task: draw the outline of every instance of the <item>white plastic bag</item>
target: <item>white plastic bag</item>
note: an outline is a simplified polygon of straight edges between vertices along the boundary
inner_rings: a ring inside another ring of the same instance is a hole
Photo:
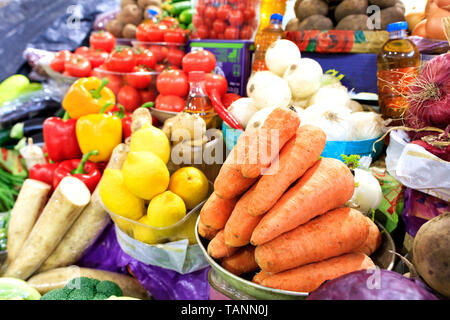
[[[390,175],[407,187],[426,193],[446,201],[450,201],[450,163],[439,158],[427,151],[422,147],[418,145],[410,143],[407,134],[403,131],[392,131],[390,134],[390,142],[386,152],[386,168]]]

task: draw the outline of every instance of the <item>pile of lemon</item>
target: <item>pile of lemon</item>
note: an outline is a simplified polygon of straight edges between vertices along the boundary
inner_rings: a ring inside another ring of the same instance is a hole
[[[153,244],[177,237],[176,232],[184,233],[191,243],[195,242],[194,230],[195,226],[195,218],[182,224],[181,228],[167,228],[175,225],[186,217],[187,212],[195,207],[207,198],[209,188],[207,179],[203,172],[194,167],[184,167],[175,171],[171,176],[167,167],[171,152],[169,140],[164,132],[150,124],[147,124],[132,134],[130,142],[130,150],[124,163],[120,170],[108,168],[104,171],[99,187],[99,194],[104,205],[109,211],[119,216],[139,222],[135,223],[122,219],[113,219],[119,228],[136,239],[149,244]]]

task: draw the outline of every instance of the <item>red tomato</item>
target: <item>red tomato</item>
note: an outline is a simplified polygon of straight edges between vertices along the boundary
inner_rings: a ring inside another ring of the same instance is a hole
[[[218,37],[218,33],[213,29],[211,29],[209,33],[209,38],[212,39],[217,39]]]
[[[242,39],[247,39],[247,40],[252,38],[253,34],[253,27],[252,27],[248,25],[244,25],[241,29],[240,31],[239,38]]]
[[[100,66],[105,62],[108,57],[108,53],[104,51],[91,50],[87,53],[86,57],[89,61],[91,64],[92,68],[95,68]]]
[[[185,52],[176,48],[171,48],[168,50],[167,59],[168,61],[172,66],[179,67],[182,65],[182,60],[185,54]]]
[[[222,96],[222,104],[227,108],[235,101],[241,98],[242,97],[237,94],[233,93],[227,93]]]
[[[195,14],[192,19],[192,22],[193,26],[198,27],[204,24],[202,17],[198,14]]]
[[[160,22],[160,24],[166,25],[167,27],[178,26],[179,24],[178,20],[176,18],[167,16],[168,17],[164,17]]]
[[[225,29],[226,29],[227,25],[224,20],[215,20],[213,23],[213,29],[217,34],[220,33],[224,33]],[[214,38],[213,36],[212,38]]]
[[[228,4],[225,4],[218,8],[217,13],[217,18],[224,21],[228,19],[231,11],[232,11],[232,7]]]
[[[77,54],[74,54],[69,60],[65,62],[64,67],[65,71],[67,71],[71,76],[76,77],[86,77],[90,75],[92,68],[90,63],[88,59],[87,58]]]
[[[196,31],[197,33],[198,38],[203,39],[207,39],[209,35],[209,30],[207,26],[203,25],[202,25],[198,27]]]
[[[92,50],[88,47],[86,46],[82,46],[78,48],[74,51],[74,54],[78,54],[83,56],[87,56],[87,54]]]
[[[133,87],[137,89],[141,89],[148,88],[150,85],[152,81],[152,76],[147,69],[142,67],[136,66],[134,68],[132,73],[129,73],[125,75],[125,79],[126,83]]]
[[[242,25],[244,21],[244,16],[241,10],[236,10],[238,9],[234,10],[230,13],[229,19],[228,19],[231,26],[235,26],[238,27]]]
[[[100,66],[100,67],[93,69],[92,74],[92,76],[102,79],[103,78],[107,78],[109,83],[105,86],[112,90],[116,97],[119,91],[122,86],[122,77],[118,75],[110,74],[108,70],[106,70],[104,65]]]
[[[168,27],[165,25],[159,24],[161,25],[153,25],[148,28],[147,37],[148,41],[155,42],[163,42],[164,40],[164,34]]]
[[[201,16],[202,15],[203,15],[206,8],[207,7],[203,4],[199,2],[198,3],[196,7],[196,10],[197,14]]]
[[[172,95],[161,95],[160,93],[156,99],[155,104],[155,108],[159,110],[162,110],[176,112],[180,112],[184,110],[185,104],[185,100],[182,98],[178,96]]]
[[[205,88],[209,96],[212,91],[212,90],[216,90],[219,96],[220,97],[221,97],[226,93],[228,88],[228,84],[226,78],[220,75],[211,73],[206,73],[205,76]]]
[[[170,29],[165,32],[164,37],[164,42],[175,43],[184,43],[186,39],[185,33],[184,33],[183,29],[182,29],[176,28],[178,29]]]
[[[142,105],[143,104],[147,102],[154,102],[156,98],[157,94],[157,92],[152,88],[148,89],[150,90],[140,90],[139,92],[141,100]]]
[[[114,48],[116,43],[116,39],[111,33],[104,31],[98,31],[92,33],[89,39],[90,46],[94,49],[96,50],[100,50],[108,52],[111,52]]]
[[[161,72],[166,69],[166,66],[163,64],[157,64],[155,67],[155,71],[157,72]]]
[[[147,37],[148,31],[150,26],[148,24],[142,23],[138,25],[136,29],[136,38],[138,41],[145,42],[149,41]]]
[[[66,61],[69,61],[72,56],[72,53],[68,50],[61,50],[56,54],[50,63],[50,67],[55,71],[59,72],[63,72],[64,70],[64,66]]]
[[[249,7],[245,7],[243,10],[244,21],[250,21],[256,17],[256,13],[254,9],[255,8]]]
[[[217,9],[215,7],[211,6],[208,6],[205,8],[204,15],[206,18],[206,20],[211,20],[211,21],[215,19],[217,14]]]
[[[215,68],[216,64],[216,59],[214,55],[210,51],[206,50],[198,50],[190,52],[183,57],[182,64],[183,69],[187,74],[191,71],[203,71],[206,73],[210,73]]]
[[[143,49],[138,51],[137,50],[136,59],[136,65],[140,66],[143,65],[147,67],[152,69],[155,67],[156,63],[156,58],[152,51],[147,49]]]
[[[104,63],[109,71],[122,72],[131,72],[136,64],[136,58],[134,53],[132,49],[125,47],[115,49],[109,56]]]
[[[232,40],[240,39],[239,38],[239,29],[233,26],[230,26],[226,28],[224,35],[225,39]]]
[[[158,45],[151,45],[148,50],[150,50],[153,54],[155,56],[157,64],[159,62],[160,62],[164,61],[166,58],[168,53],[168,49],[164,46]]]
[[[174,95],[182,97],[186,96],[189,92],[189,85],[188,78],[185,73],[181,70],[165,70],[158,75],[156,82],[156,86],[159,93],[163,95]]]
[[[141,106],[141,98],[138,91],[134,88],[128,85],[126,85],[122,87],[118,93],[117,98],[117,103],[122,104],[127,112],[132,112],[137,108]]]

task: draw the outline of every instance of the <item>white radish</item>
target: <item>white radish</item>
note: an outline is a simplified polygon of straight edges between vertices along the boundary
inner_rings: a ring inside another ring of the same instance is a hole
[[[287,81],[269,71],[261,71],[255,73],[249,80],[247,87],[247,95],[252,98],[253,104],[257,110],[269,107],[288,107],[292,97],[290,88]]]
[[[248,122],[253,115],[255,113],[258,111],[254,105],[253,106],[253,102],[252,98],[240,98],[232,103],[230,107],[228,109],[230,112],[244,129],[246,128]]]
[[[298,61],[290,65],[284,74],[283,78],[287,81],[290,88],[295,99],[304,99],[309,97],[312,95],[320,88],[323,74],[323,70],[319,63],[312,59],[307,58],[303,58]]]
[[[269,70],[278,76],[282,77],[289,66],[294,63],[301,59],[301,54],[299,49],[297,45],[293,42],[289,40],[281,39],[276,41],[270,45],[266,52],[265,59],[266,64]]]

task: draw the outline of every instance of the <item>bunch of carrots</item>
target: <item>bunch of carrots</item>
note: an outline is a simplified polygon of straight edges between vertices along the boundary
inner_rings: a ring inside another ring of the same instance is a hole
[[[294,111],[286,108],[277,108],[268,117],[260,129],[243,133],[223,165],[214,183],[214,191],[202,209],[198,226],[199,234],[210,241],[207,248],[208,254],[216,260],[220,260],[223,267],[234,274],[239,275],[257,272],[253,279],[256,283],[273,288],[299,292],[311,292],[326,281],[357,270],[373,268],[375,263],[369,257],[381,244],[381,234],[373,221],[358,211],[342,206],[352,197],[354,190],[354,178],[349,168],[339,160],[319,157],[325,148],[326,136],[322,129],[309,125],[300,126],[300,119]],[[260,152],[265,149],[277,151],[273,157],[264,157]],[[277,141],[268,133],[273,130],[278,131]]]

